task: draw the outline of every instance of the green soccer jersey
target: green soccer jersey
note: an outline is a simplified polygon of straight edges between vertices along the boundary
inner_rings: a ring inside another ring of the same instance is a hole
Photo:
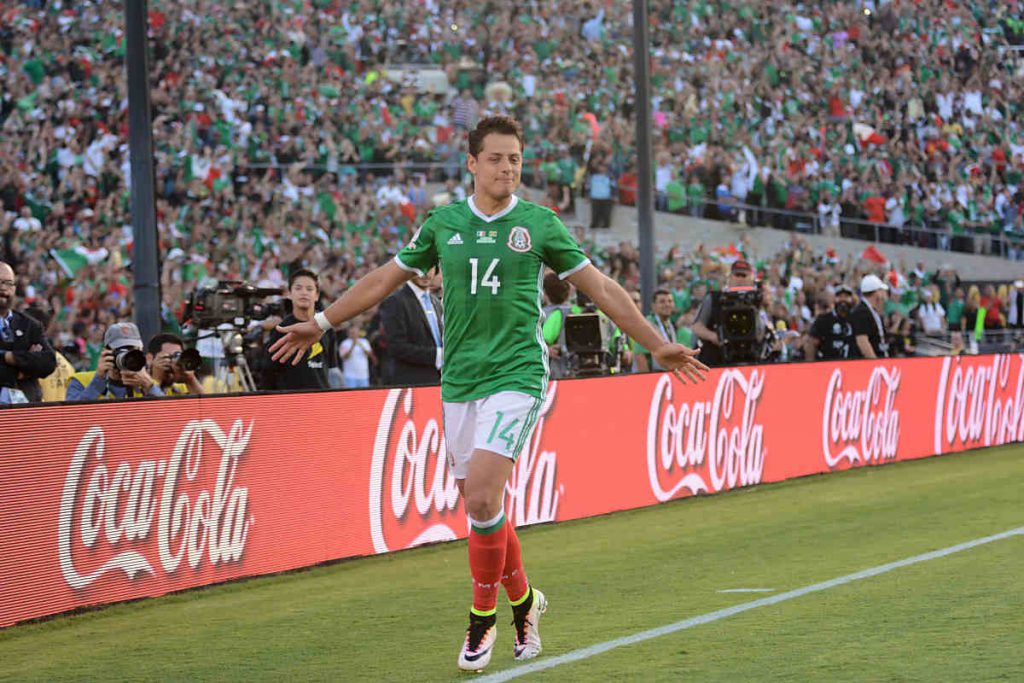
[[[542,337],[542,288],[545,265],[551,268],[563,279],[584,268],[590,262],[557,216],[549,209],[513,196],[507,208],[490,217],[477,210],[472,198],[432,210],[418,232],[395,259],[401,268],[420,274],[439,264],[443,279],[444,327],[443,339],[442,400],[449,402],[469,401],[504,391],[518,391],[541,399],[546,392],[548,380],[547,346]]]

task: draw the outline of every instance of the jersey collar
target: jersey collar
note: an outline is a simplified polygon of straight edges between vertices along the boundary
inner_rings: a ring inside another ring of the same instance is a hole
[[[515,194],[511,195],[511,200],[506,208],[491,216],[484,215],[477,207],[475,203],[475,194],[468,198],[467,203],[472,213],[485,222],[490,223],[503,217],[512,211],[516,206],[518,202],[518,198]]]

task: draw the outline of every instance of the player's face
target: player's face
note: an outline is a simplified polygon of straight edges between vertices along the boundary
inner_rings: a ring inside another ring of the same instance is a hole
[[[484,137],[480,153],[475,156],[469,155],[467,164],[470,172],[474,177],[476,193],[498,200],[505,199],[517,189],[520,182],[522,167],[522,149],[518,139],[513,135],[491,133]]]

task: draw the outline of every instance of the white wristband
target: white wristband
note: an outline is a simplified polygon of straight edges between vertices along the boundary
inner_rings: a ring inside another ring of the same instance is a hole
[[[323,332],[329,331],[333,329],[333,326],[328,319],[324,312],[319,312],[314,315],[314,320]]]

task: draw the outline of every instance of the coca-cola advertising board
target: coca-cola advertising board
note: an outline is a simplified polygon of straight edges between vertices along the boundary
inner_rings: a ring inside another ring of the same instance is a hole
[[[0,626],[85,606],[155,595],[241,577],[277,572],[340,558],[379,553],[464,537],[469,529],[454,480],[447,470],[438,388],[421,388],[46,406],[0,411],[5,440],[0,464]],[[506,512],[517,525],[573,519],[788,478],[1024,440],[1024,356],[1008,355],[748,367],[716,370],[698,387],[663,374],[552,382],[538,422],[506,488]]]

